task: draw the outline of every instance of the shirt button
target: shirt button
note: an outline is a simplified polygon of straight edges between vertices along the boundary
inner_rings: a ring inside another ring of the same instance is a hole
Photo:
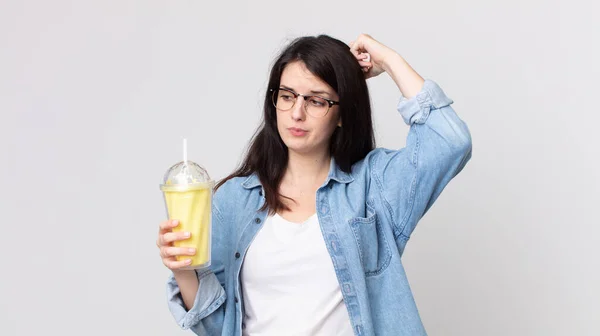
[[[261,219],[259,218],[255,218],[254,222],[255,220],[255,224],[256,222],[257,224],[261,223]]]
[[[262,190],[260,190],[259,193],[260,196],[264,195],[263,194]]]
[[[236,303],[240,302],[239,301],[237,297],[234,297],[235,304]]]
[[[235,256],[236,259],[240,257],[240,253],[238,251],[237,253],[236,251]]]

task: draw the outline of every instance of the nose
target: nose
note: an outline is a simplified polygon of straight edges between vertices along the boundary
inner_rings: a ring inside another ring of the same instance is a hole
[[[298,96],[296,100],[296,102],[292,108],[291,115],[292,119],[297,121],[300,120],[304,120],[306,117],[306,113],[304,105],[305,105],[304,97],[300,96]]]

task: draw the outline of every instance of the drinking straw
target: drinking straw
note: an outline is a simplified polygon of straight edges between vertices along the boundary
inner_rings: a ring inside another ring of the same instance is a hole
[[[184,166],[187,166],[187,139],[185,138],[183,138],[183,156]]]

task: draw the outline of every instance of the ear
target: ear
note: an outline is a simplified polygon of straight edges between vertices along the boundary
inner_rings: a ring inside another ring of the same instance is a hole
[[[340,117],[337,124],[338,125],[336,126],[341,128],[342,126],[342,122]]]

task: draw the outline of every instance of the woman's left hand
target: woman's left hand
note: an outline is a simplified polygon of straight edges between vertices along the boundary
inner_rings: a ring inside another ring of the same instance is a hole
[[[386,60],[392,55],[398,55],[395,51],[377,41],[367,34],[362,34],[357,37],[359,38],[349,43],[350,50],[354,55],[365,73],[365,78],[369,78],[377,76],[385,71]]]

